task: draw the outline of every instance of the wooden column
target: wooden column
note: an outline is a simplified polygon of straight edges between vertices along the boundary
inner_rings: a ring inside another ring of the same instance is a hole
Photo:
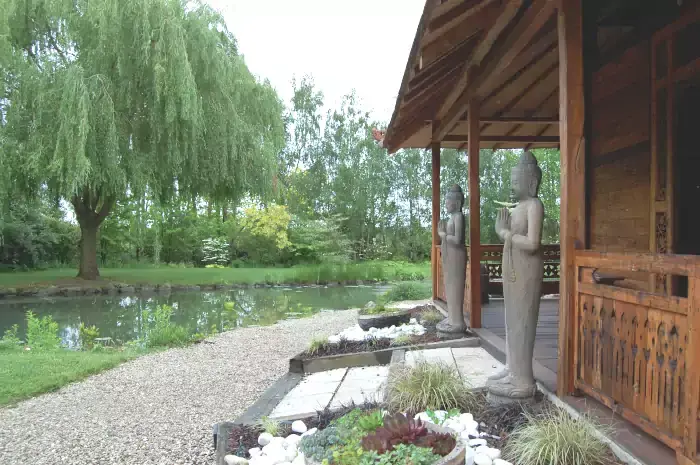
[[[561,185],[560,241],[561,250],[560,281],[559,348],[557,391],[559,397],[575,393],[574,385],[575,373],[574,357],[576,328],[576,299],[577,279],[575,264],[575,250],[585,246],[585,192],[584,93],[583,56],[583,0],[561,0],[558,13],[560,129]]]
[[[438,274],[438,257],[435,249],[438,243],[438,225],[440,218],[440,151],[441,147],[439,142],[431,144],[432,154],[432,161],[431,165],[432,175],[432,237],[431,260],[433,295],[433,299],[438,299],[438,294],[439,277]]]
[[[480,122],[480,110],[478,101],[472,99],[468,105],[468,157],[469,183],[468,187],[469,199],[469,268],[470,274],[468,278],[469,282],[470,310],[470,328],[481,328],[481,301],[480,278],[480,260],[481,256],[480,237],[480,182],[479,178]]]

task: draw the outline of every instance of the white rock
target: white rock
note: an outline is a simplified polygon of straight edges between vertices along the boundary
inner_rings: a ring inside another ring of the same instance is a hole
[[[465,465],[474,465],[474,459],[476,454],[472,448],[466,446],[465,451]]]
[[[460,434],[460,436],[464,441],[468,443],[469,440],[471,439],[469,435],[469,431],[462,431]]]
[[[483,454],[488,455],[488,450],[490,449],[488,446],[482,445],[481,446],[475,447],[475,452],[478,454]]]
[[[340,342],[341,338],[342,337],[335,335],[333,335],[328,337],[328,342],[331,344],[337,344]]]
[[[301,435],[301,437],[309,436],[314,434],[317,432],[317,428],[312,428]]]
[[[254,457],[250,459],[249,464],[250,465],[275,465],[271,458],[265,456],[259,455],[261,456]]]
[[[458,433],[460,433],[465,430],[465,425],[464,425],[460,422],[457,420],[451,418],[447,420],[444,424],[444,426],[453,430]]]
[[[479,437],[479,433],[477,430],[473,429],[466,428],[462,433],[462,436],[466,438],[466,439],[473,438],[477,438]]]
[[[277,450],[274,450],[270,453],[266,454],[262,457],[266,457],[268,458],[271,465],[275,465],[283,463],[287,461],[287,460],[284,449],[281,452]]]
[[[484,439],[470,439],[468,444],[472,447],[485,446],[487,445],[487,441]]]
[[[274,444],[282,448],[285,448],[286,446],[286,441],[284,438],[280,437],[273,437],[270,442],[269,444],[271,445]]]
[[[256,457],[261,455],[262,454],[262,450],[259,448],[250,448],[248,452],[251,456],[252,457]]]
[[[410,325],[417,325],[418,323],[416,319],[417,318],[411,318],[409,322]]]
[[[300,435],[294,434],[290,434],[285,440],[286,444],[289,445],[293,445],[291,444],[297,445],[301,439]]]
[[[477,465],[492,465],[493,461],[487,455],[483,454],[477,453],[475,457],[474,458],[474,464]]]
[[[272,441],[273,437],[271,434],[264,432],[265,433],[261,433],[258,439],[258,444],[262,446],[266,446],[267,445]]]
[[[459,421],[466,425],[474,421],[473,415],[470,413],[464,413],[459,416]]]
[[[292,430],[296,433],[301,433],[299,434],[305,433],[308,429],[304,422],[300,420],[299,420],[292,422]]]
[[[493,460],[497,459],[501,457],[501,452],[499,449],[495,448],[489,448],[485,453]]]
[[[227,465],[248,465],[249,461],[247,459],[243,458],[233,455],[227,455],[223,458]]]
[[[296,458],[297,454],[297,449],[295,446],[291,446],[293,447],[290,447],[286,450],[285,457],[288,462],[291,462]]]
[[[432,421],[426,412],[423,412],[419,413],[414,416],[414,420],[420,420],[424,422],[431,422],[432,424]]]
[[[473,421],[464,422],[465,428],[466,430],[475,431],[479,432],[478,431],[479,426],[477,422],[472,420]]]
[[[512,465],[512,463],[505,460],[503,460],[499,458],[493,460],[493,465]]]
[[[306,463],[304,455],[302,452],[299,452],[297,456],[292,463],[292,465],[306,465]]]

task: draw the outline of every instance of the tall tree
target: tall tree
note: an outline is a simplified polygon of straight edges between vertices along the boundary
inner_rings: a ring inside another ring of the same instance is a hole
[[[220,14],[197,1],[172,0],[1,0],[0,30],[9,33],[0,39],[0,66],[3,81],[0,98],[3,143],[0,163],[11,164],[14,182],[31,190],[45,184],[52,193],[71,200],[81,231],[80,278],[95,279],[99,276],[97,261],[98,228],[125,192],[153,192],[163,201],[178,193],[188,199],[200,195],[213,199],[238,199],[248,192],[262,195],[269,191],[276,168],[276,158],[284,143],[283,106],[269,83],[259,83],[248,70]]]

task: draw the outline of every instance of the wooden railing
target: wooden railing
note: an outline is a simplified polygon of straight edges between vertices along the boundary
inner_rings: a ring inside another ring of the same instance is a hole
[[[503,244],[483,244],[481,247],[481,264],[486,266],[489,275],[488,292],[491,295],[502,295],[503,290],[502,283],[502,258]],[[557,294],[559,291],[559,281],[560,249],[558,244],[553,244],[549,245],[544,245],[542,249],[545,259],[544,279],[542,290],[542,294]],[[445,300],[444,287],[442,275],[442,266],[441,251],[439,246],[437,246],[435,252],[438,262],[438,270],[437,295],[441,300]],[[467,266],[469,272],[469,263]],[[468,252],[469,246],[466,247]]]
[[[697,463],[700,384],[700,257],[692,256],[641,254],[611,254],[577,250],[575,258],[576,271],[575,310],[574,352],[575,386],[586,394],[599,400],[677,451],[679,463],[686,464]],[[621,273],[640,272],[689,277],[688,297],[669,296],[602,283],[615,283],[615,279],[600,280],[600,274],[594,274],[595,269],[616,270]]]

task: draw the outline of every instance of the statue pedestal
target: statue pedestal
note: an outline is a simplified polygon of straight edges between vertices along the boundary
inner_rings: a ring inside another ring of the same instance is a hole
[[[449,317],[446,318],[436,325],[436,330],[439,335],[451,336],[464,334],[466,331],[466,324],[459,325],[455,325],[450,322]]]
[[[489,391],[487,395],[487,401],[490,405],[494,406],[498,406],[509,405],[518,403],[524,405],[531,405],[538,402],[535,395],[536,391],[535,389],[532,396],[526,397],[509,397],[497,395]]]

